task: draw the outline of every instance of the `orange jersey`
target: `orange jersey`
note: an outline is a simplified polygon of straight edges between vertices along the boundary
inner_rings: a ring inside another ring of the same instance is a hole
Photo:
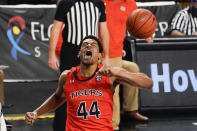
[[[133,0],[118,0],[117,2],[113,2],[113,0],[103,0],[106,6],[106,12],[107,26],[109,31],[110,37],[110,48],[109,55],[110,53],[110,58],[116,57],[120,57],[124,54],[122,52],[123,50],[123,43],[126,33],[126,21],[128,16],[133,10],[137,9],[137,6],[135,1]]]
[[[113,131],[113,128],[111,122],[112,117],[113,113],[113,94],[112,92],[109,78],[104,76],[101,76],[95,73],[92,77],[87,78],[80,75],[79,65],[78,67],[72,68],[68,74],[67,75],[66,86],[65,84],[64,92],[67,102],[67,114],[66,131],[76,131],[80,130],[87,131],[96,131],[100,130],[107,131]]]

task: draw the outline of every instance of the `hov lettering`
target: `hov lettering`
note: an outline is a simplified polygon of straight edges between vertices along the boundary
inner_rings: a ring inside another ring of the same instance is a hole
[[[152,89],[153,93],[159,93],[161,89],[159,88],[159,84],[160,82],[164,84],[164,89],[163,89],[165,93],[170,92],[171,92],[171,88],[173,87],[177,92],[183,92],[187,90],[188,88],[188,86],[190,81],[194,92],[197,92],[197,79],[195,73],[196,72],[192,69],[188,69],[187,71],[181,70],[176,70],[170,77],[170,68],[168,63],[163,63],[162,66],[162,74],[159,74],[158,71],[158,65],[156,64],[152,64],[150,65],[151,71],[151,76],[153,80],[154,84]],[[171,86],[172,83],[172,87]]]

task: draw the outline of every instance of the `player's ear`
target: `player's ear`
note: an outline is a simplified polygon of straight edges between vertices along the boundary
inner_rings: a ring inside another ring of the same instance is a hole
[[[101,64],[102,64],[102,57],[101,53],[99,53],[98,58],[98,63]]]

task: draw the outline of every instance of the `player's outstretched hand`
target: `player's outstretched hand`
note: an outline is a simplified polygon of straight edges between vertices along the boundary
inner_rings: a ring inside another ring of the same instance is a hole
[[[27,112],[25,118],[27,124],[29,125],[33,125],[33,124],[37,118],[37,113],[35,112]]]

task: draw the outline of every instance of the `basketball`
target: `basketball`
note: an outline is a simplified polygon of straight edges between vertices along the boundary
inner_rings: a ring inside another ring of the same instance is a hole
[[[156,18],[152,13],[152,12],[146,9],[137,9],[135,10],[129,14],[128,19],[127,17],[127,21],[126,23],[127,29],[130,34],[131,35],[136,38],[143,39],[145,39],[152,36],[155,31],[157,27],[157,22]]]

